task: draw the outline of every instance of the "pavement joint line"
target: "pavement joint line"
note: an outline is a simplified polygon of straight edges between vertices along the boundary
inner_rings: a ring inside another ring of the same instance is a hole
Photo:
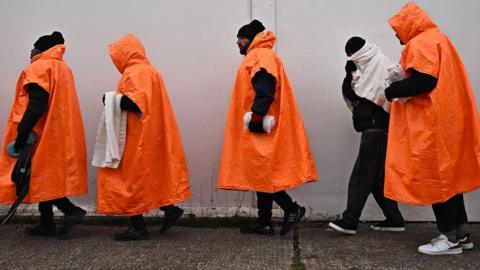
[[[293,231],[293,248],[292,267],[291,265],[292,270],[306,270],[305,266],[301,260],[301,255],[300,240],[298,223],[294,226]]]

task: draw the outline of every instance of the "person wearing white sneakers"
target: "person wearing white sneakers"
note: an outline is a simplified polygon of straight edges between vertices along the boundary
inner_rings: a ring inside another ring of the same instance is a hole
[[[460,57],[449,39],[417,4],[409,3],[403,7],[401,11],[388,20],[404,48],[399,62],[407,75],[405,79],[392,83],[385,91],[386,100],[392,101],[386,163],[385,196],[399,202],[418,205],[432,205],[440,235],[429,243],[418,247],[420,253],[431,255],[444,255],[459,254],[474,247],[467,230],[468,219],[464,203],[463,194],[474,190],[480,187],[480,123],[477,108],[467,73]]]

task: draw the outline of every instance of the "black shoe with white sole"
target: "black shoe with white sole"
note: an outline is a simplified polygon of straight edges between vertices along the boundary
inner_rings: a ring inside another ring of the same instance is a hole
[[[461,245],[462,250],[470,250],[474,248],[474,245],[472,240],[471,239],[469,234],[467,233],[464,238],[460,238],[459,241],[460,247]]]
[[[356,225],[352,225],[346,222],[342,219],[335,221],[329,223],[328,226],[338,232],[339,232],[350,235],[355,235],[357,231],[357,227]]]
[[[373,230],[376,231],[380,231],[397,232],[401,232],[405,231],[405,227],[404,223],[389,221],[391,220],[385,220],[385,221],[377,223],[369,227]]]
[[[281,229],[279,234],[282,236],[288,233],[291,229],[295,227],[299,221],[303,218],[306,212],[306,211],[305,207],[302,207],[297,205],[297,209],[293,211],[287,212],[285,214]]]

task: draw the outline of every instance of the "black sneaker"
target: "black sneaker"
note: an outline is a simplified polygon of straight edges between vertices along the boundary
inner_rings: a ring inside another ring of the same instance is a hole
[[[179,207],[175,206],[171,206],[166,209],[162,227],[160,229],[160,233],[164,233],[170,229],[179,218],[183,215],[184,211],[184,210]]]
[[[464,238],[459,238],[459,243],[462,249],[465,250],[470,250],[474,248],[474,245],[472,240],[471,239],[469,234],[467,233]]]
[[[351,235],[355,235],[357,231],[357,227],[356,225],[352,225],[346,222],[342,219],[332,222],[329,223],[328,226],[336,231],[346,234]]]
[[[285,213],[284,219],[280,233],[280,235],[284,235],[290,231],[293,227],[297,225],[297,224],[304,216],[306,212],[306,211],[305,207],[301,207],[297,205],[297,209],[294,211],[289,212]]]
[[[25,228],[25,230],[28,235],[35,236],[55,236],[56,234],[56,229],[55,224],[49,225],[51,226],[47,226],[40,224],[36,224],[38,225],[29,226]]]
[[[393,222],[387,219],[387,220],[375,224],[370,226],[370,229],[376,231],[382,231],[397,232],[401,232],[405,231],[405,226],[403,222],[401,223],[397,222]]]
[[[129,227],[127,230],[122,233],[118,233],[114,235],[114,239],[117,241],[133,241],[144,240],[148,240],[148,232],[146,228],[142,230],[138,230],[133,227]]]
[[[76,207],[72,214],[68,215],[65,215],[63,224],[61,228],[57,233],[58,236],[63,237],[67,236],[72,230],[75,225],[81,224],[82,220],[85,216],[86,215],[86,211],[78,207]]]
[[[245,226],[240,228],[240,232],[244,234],[253,234],[268,235],[272,235],[274,234],[274,230],[272,226],[270,225],[264,226],[256,224],[257,225]]]

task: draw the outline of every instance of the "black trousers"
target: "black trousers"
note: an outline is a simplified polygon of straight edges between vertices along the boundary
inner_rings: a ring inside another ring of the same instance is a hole
[[[130,218],[133,227],[138,230],[142,230],[146,228],[146,225],[145,220],[142,214],[138,215],[132,216]],[[170,205],[166,206],[160,207],[160,211],[161,210],[166,212],[170,210],[168,209],[174,208],[174,205]]]
[[[467,224],[468,220],[464,202],[463,193],[458,195],[454,196],[448,200],[446,202],[432,205],[433,210],[436,218],[438,228],[440,232],[445,233],[449,232],[455,229],[458,225]]]
[[[53,206],[55,206],[62,212],[66,215],[69,215],[73,213],[77,207],[68,199],[68,198],[65,197],[61,198],[48,201],[41,202],[38,204],[38,208],[40,213],[40,224],[48,226],[53,224]]]
[[[348,191],[347,208],[342,214],[344,221],[352,225],[357,225],[362,212],[368,197],[372,193],[377,203],[382,210],[386,218],[391,221],[396,223],[403,224],[404,222],[402,215],[399,210],[397,202],[384,197],[384,186],[385,164],[387,141],[387,133],[383,131],[363,131],[361,139],[360,150],[349,181]]]
[[[257,196],[257,200],[258,214],[259,218],[258,222],[260,226],[267,226],[271,225],[273,201],[275,201],[282,209],[285,212],[295,211],[298,207],[296,203],[294,203],[289,195],[284,191],[279,191],[281,192],[272,193],[256,192]]]

